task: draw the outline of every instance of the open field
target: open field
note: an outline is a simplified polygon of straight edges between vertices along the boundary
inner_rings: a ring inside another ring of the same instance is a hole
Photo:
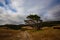
[[[23,30],[25,31],[19,30],[15,30],[9,29],[5,27],[1,27],[0,30],[0,40],[60,40],[60,29],[53,29],[53,27],[44,27],[40,30],[37,31],[33,30]],[[60,26],[60,25],[59,24],[59,26]]]

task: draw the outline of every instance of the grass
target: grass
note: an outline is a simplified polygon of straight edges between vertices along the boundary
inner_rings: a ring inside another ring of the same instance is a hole
[[[20,30],[15,30],[9,29],[5,27],[6,28],[2,27],[0,29],[0,40],[60,40],[60,29],[53,29],[53,27],[43,27],[42,30],[37,30],[39,31],[33,30],[28,30],[26,29],[22,30],[24,29]]]
[[[43,28],[43,29],[39,31],[33,32],[30,31],[31,34],[34,40],[60,40],[60,30],[59,29],[55,29],[47,27],[48,28]]]

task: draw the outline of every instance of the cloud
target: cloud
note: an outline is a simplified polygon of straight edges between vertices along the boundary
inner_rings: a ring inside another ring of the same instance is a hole
[[[9,13],[4,13],[0,15],[0,20],[3,20],[1,21],[3,25],[4,24],[20,24],[24,23],[23,20],[24,22],[24,17],[20,16],[21,15],[11,14],[11,12]]]
[[[37,0],[39,1],[35,0],[27,0],[25,2],[27,3],[24,4],[26,11],[26,15],[28,12],[28,16],[30,14],[37,14],[42,17],[42,19],[46,19],[44,18],[43,17],[46,15],[47,9],[48,11],[52,2],[52,0]]]
[[[27,9],[26,12],[30,14],[36,14],[40,15],[42,20],[45,21],[60,21],[60,15],[59,17],[60,13],[60,3],[59,5],[60,1],[58,0],[41,0],[37,2],[38,1],[34,0],[34,2],[31,0],[31,4],[29,0],[27,4],[25,4],[25,8]],[[34,5],[34,6],[33,7],[33,5]],[[29,6],[30,6],[30,7],[29,8]]]
[[[47,12],[45,16],[42,18],[46,18],[43,20],[50,21],[55,21],[53,20],[58,21],[60,21],[60,5],[57,5],[51,8],[52,9],[47,10]]]
[[[36,14],[42,17],[40,18],[44,21],[52,21],[56,20],[54,21],[60,20],[60,15],[59,17],[60,13],[60,5],[57,0],[57,3],[56,0],[0,0],[0,24],[20,24],[24,23],[24,19],[25,20],[27,15],[32,14]]]
[[[11,3],[7,4],[9,3],[6,4],[8,5],[4,4],[4,7],[0,7],[0,24],[22,24],[24,21],[25,16],[24,18],[23,16],[24,8],[20,6],[24,5],[22,4],[24,3],[20,3],[24,1],[16,0],[11,0]],[[13,12],[16,10],[17,10],[17,12]],[[3,2],[4,2],[4,1],[3,0]],[[14,11],[14,9],[15,9],[15,10]]]

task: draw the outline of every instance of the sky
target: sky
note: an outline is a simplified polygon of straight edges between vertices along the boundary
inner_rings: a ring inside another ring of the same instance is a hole
[[[23,24],[25,19],[27,18],[25,17],[31,14],[36,14],[40,16],[43,21],[60,21],[60,0],[0,0],[0,25],[7,24]]]

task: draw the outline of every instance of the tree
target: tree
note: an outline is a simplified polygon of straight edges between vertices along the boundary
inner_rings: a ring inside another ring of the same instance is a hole
[[[38,30],[39,28],[40,30],[40,24],[42,21],[38,15],[28,15],[26,18],[30,20],[25,20],[25,22],[32,25],[33,27],[34,25],[34,28]]]

